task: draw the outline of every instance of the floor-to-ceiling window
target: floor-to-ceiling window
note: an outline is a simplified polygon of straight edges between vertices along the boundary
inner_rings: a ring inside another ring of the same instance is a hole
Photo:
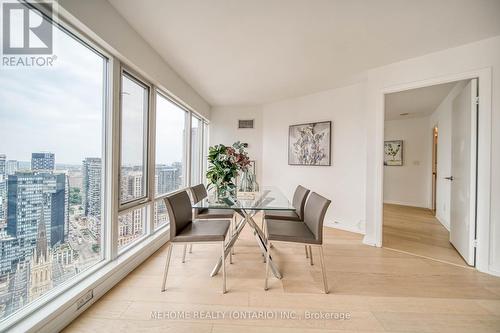
[[[137,203],[141,203],[147,198],[148,170],[148,134],[149,96],[150,88],[142,81],[123,70],[121,82],[120,125],[120,207],[132,207]],[[118,248],[120,249],[138,239],[146,233],[147,209],[142,206],[125,212],[119,215],[118,224]]]
[[[70,33],[38,15],[51,28],[54,44],[52,62],[28,66],[22,62],[0,68],[0,321],[44,296],[76,279],[104,258],[103,212],[104,156],[103,145],[105,118],[106,82],[108,59],[101,53]],[[22,36],[22,25],[11,25],[10,36]],[[21,14],[29,8],[21,6],[15,9]],[[32,10],[29,15],[37,15]]]
[[[202,182],[206,185],[207,178],[205,177],[208,167],[208,160],[209,138],[209,126],[208,122],[204,121],[203,122],[203,130],[202,157],[201,155],[202,161],[202,172],[201,176]]]
[[[203,123],[201,119],[194,115],[191,118],[191,185],[195,185],[201,183],[202,179],[201,175],[202,171],[202,164],[203,142]]]
[[[186,111],[160,92],[156,92],[156,106],[155,169],[155,194],[154,215],[154,230],[168,223],[168,216],[165,205],[161,197],[169,193],[186,186],[186,119],[189,112]]]
[[[31,314],[34,309],[44,309],[43,305],[81,283],[83,277],[93,277],[95,271],[115,263],[117,257],[140,251],[155,234],[161,236],[167,229],[168,215],[163,200],[163,196],[187,186],[190,178],[200,180],[204,165],[202,161],[207,141],[208,126],[204,120],[185,104],[157,88],[146,78],[140,75],[68,26],[54,26],[53,66],[18,66],[0,69],[0,329]]]

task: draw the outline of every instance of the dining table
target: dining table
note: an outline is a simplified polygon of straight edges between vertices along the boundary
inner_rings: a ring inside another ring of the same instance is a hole
[[[229,254],[236,242],[243,229],[247,224],[252,228],[253,234],[265,260],[265,256],[267,252],[267,238],[264,232],[254,219],[254,217],[258,212],[273,211],[295,211],[295,209],[285,195],[277,187],[264,187],[256,192],[242,192],[222,198],[217,198],[210,196],[193,205],[193,209],[223,209],[232,210],[240,216],[235,225],[235,229],[226,243],[224,252],[225,258]],[[270,267],[272,272],[276,278],[281,279],[282,276],[276,264],[270,255],[269,260]],[[221,268],[222,262],[222,257],[221,255],[212,271],[210,276],[215,276]]]

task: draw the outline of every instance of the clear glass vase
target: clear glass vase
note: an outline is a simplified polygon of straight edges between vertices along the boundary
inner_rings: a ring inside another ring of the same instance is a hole
[[[224,202],[224,198],[225,200],[228,196],[228,192],[226,187],[219,187],[215,189],[215,201],[216,203],[220,203]]]
[[[238,191],[241,192],[252,192],[256,191],[255,186],[256,188],[256,183],[254,174],[248,170],[245,171],[244,170],[240,178],[240,182],[238,187]]]

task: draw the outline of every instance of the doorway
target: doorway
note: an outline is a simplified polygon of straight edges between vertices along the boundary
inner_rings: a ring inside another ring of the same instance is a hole
[[[384,174],[383,246],[392,249],[461,266],[475,266],[475,259],[474,243],[476,226],[476,204],[477,124],[477,79],[471,79],[401,91],[385,95]]]

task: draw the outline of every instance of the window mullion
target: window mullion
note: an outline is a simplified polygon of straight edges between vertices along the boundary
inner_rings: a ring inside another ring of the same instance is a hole
[[[186,137],[186,163],[185,182],[186,182],[185,186],[192,186],[191,181],[191,170],[192,166],[191,159],[191,145],[192,129],[191,118],[192,120],[191,112],[186,112],[186,131],[185,129]]]
[[[109,218],[105,219],[108,229],[106,236],[107,242],[106,246],[107,258],[111,260],[116,259],[118,252],[118,217],[120,194],[120,137],[120,116],[121,70],[119,61],[115,58],[113,58],[110,69],[111,73],[111,80],[110,84],[112,93],[110,97],[110,112],[111,116],[110,122],[111,132],[109,135],[111,149],[106,157],[108,159],[106,165],[109,173],[107,179],[107,189],[109,189],[108,201],[107,203],[109,210]]]
[[[148,200],[150,204],[148,206],[147,222],[146,231],[148,235],[154,233],[154,212],[155,206],[154,201],[156,193],[155,183],[156,171],[156,104],[155,91],[154,87],[150,90],[149,99],[149,127],[148,138],[149,142],[148,147],[148,178],[147,178],[149,183],[148,190]]]

